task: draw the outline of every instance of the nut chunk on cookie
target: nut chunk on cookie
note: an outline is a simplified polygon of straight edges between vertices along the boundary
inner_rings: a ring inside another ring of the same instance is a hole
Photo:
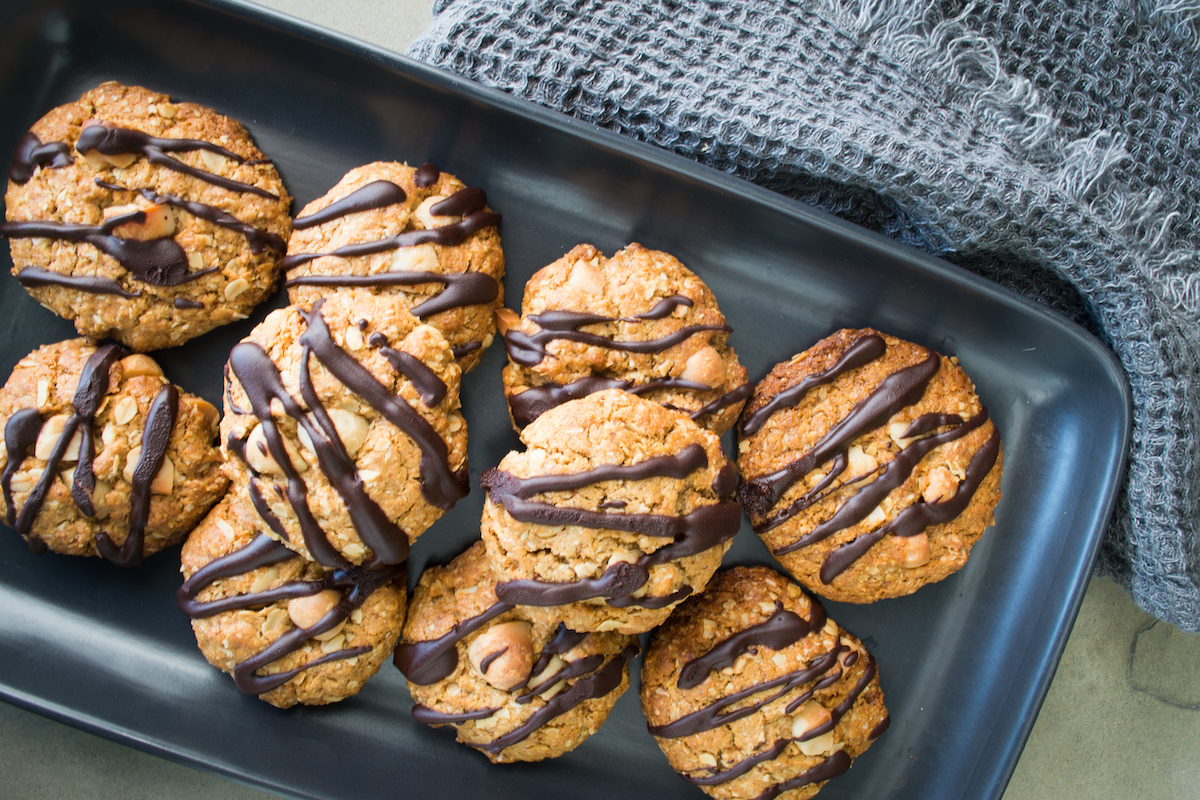
[[[377,162],[351,170],[329,193],[306,206],[294,222],[295,229],[284,264],[291,303],[304,306],[340,287],[360,288],[390,297],[445,335],[464,371],[472,370],[495,336],[494,310],[503,303],[501,280],[505,266],[497,226],[502,218],[486,206],[486,194],[427,163],[416,169],[400,163]]]
[[[393,662],[406,676],[414,701],[413,717],[432,726],[454,725],[459,741],[481,751],[494,763],[544,760],[572,750],[597,731],[629,683],[627,663],[639,650],[635,637],[614,633],[578,633],[562,624],[535,619],[495,597],[496,580],[480,541],[445,567],[432,567],[421,576]]]
[[[172,103],[168,95],[109,81],[84,94],[79,101],[51,110],[19,141],[10,170],[6,202],[7,220],[0,229],[10,240],[14,274],[38,302],[74,323],[80,333],[97,338],[110,336],[139,351],[174,346],[227,323],[242,319],[274,289],[290,231],[290,199],[276,171],[239,123],[193,103]]]
[[[520,434],[528,450],[508,453],[497,468],[486,471],[481,482],[488,493],[481,521],[482,535],[499,581],[497,595],[508,604],[531,606],[526,613],[546,621],[561,621],[574,630],[640,633],[659,625],[684,597],[704,589],[741,524],[741,507],[733,498],[737,483],[737,471],[723,452],[719,438],[683,416],[615,388],[558,406],[542,415]]]
[[[232,675],[238,688],[282,709],[296,704],[321,705],[339,701],[358,692],[368,678],[377,672],[398,639],[406,607],[405,569],[400,564],[371,569],[356,567],[329,569],[305,560],[262,532],[263,523],[229,497],[216,506],[192,533],[182,549],[181,560],[185,581],[176,595],[180,608],[192,618],[192,627],[202,653],[211,664]]]
[[[220,453],[213,443],[219,416],[214,406],[171,385],[153,359],[112,344],[98,345],[88,339],[76,339],[41,347],[20,361],[0,393],[0,420],[4,433],[4,451],[0,458],[0,486],[6,523],[27,539],[31,550],[103,557],[119,565],[130,566],[182,539],[224,493],[229,481],[220,473]]]
[[[335,293],[306,309],[290,307],[273,312],[231,352],[226,371],[226,414],[221,427],[226,469],[240,502],[258,513],[270,534],[303,556],[331,568],[357,564],[372,566],[402,563],[416,538],[468,491],[466,468],[467,428],[459,409],[460,370],[443,335],[386,298],[357,291]]]
[[[703,595],[688,599],[654,635],[641,672],[641,703],[651,731],[673,768],[686,780],[721,800],[805,800],[818,792],[824,782],[845,772],[890,724],[874,660],[858,640],[827,617],[822,606],[788,579],[767,567],[739,567],[717,574]]]
[[[999,435],[957,360],[869,329],[840,331],[774,369],[757,387],[740,423],[739,466],[747,479],[739,491],[755,529],[780,562],[810,590],[834,600],[862,603],[909,594],[962,568],[974,544],[992,522],[1000,494],[1002,451]]]
[[[609,259],[591,245],[579,245],[557,261],[538,271],[526,286],[521,318],[505,309],[498,312],[510,361],[502,376],[514,426],[519,430],[550,408],[604,389],[619,388],[686,415],[718,435],[730,429],[751,390],[746,371],[727,342],[730,330],[711,291],[700,278],[671,255],[632,244]]]

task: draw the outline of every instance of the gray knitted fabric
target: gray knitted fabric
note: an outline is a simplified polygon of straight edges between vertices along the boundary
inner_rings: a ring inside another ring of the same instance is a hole
[[[1153,3],[1029,0],[973,4],[904,0],[723,2],[719,0],[440,0],[434,23],[409,50],[416,58],[677,153],[814,205],[974,270],[1070,316],[1102,339],[1119,357],[1133,390],[1135,421],[1129,468],[1098,566],[1128,589],[1141,607],[1187,631],[1200,630],[1200,359],[1200,226],[1200,52],[1196,0]]]

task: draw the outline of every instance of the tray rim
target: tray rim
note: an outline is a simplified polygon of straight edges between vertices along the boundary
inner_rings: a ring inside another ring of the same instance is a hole
[[[1126,374],[1115,354],[1090,332],[1054,310],[1041,305],[1015,291],[923,251],[837,217],[828,212],[685,157],[580,120],[352,36],[246,0],[185,0],[185,4],[226,13],[347,55],[364,59],[402,76],[477,103],[506,111],[602,148],[645,162],[754,204],[765,204],[825,235],[852,240],[971,291],[999,297],[1042,319],[1082,346],[1109,377],[1121,406],[1119,455],[1105,469],[1104,500],[1077,529],[1087,532],[1087,544],[1075,561],[1068,601],[1046,646],[1045,667],[1023,693],[1023,722],[1010,738],[1004,757],[996,760],[988,798],[994,800],[1003,794],[1038,716],[1077,617],[1124,478],[1132,432],[1132,394]],[[188,751],[168,744],[0,683],[0,698],[16,706],[135,749],[269,793],[289,797],[318,798],[324,795],[282,789],[266,780],[211,764]],[[977,764],[971,783],[980,771]]]

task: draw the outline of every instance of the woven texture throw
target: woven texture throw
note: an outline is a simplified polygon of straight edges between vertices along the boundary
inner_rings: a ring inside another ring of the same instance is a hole
[[[752,181],[954,262],[1059,310],[1094,333],[1118,356],[1132,388],[1135,418],[1129,466],[1097,568],[1127,588],[1141,607],[1187,631],[1200,630],[1200,275],[1200,5],[1194,0],[1103,2],[1099,0],[1003,0],[974,4],[904,0],[745,0],[438,0],[433,25],[411,46],[410,56]]]

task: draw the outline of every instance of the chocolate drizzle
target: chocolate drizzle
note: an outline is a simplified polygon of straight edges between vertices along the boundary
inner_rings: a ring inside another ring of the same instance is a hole
[[[617,562],[607,567],[600,577],[568,582],[517,580],[498,583],[496,596],[508,603],[539,606],[556,605],[602,597],[615,607],[639,606],[653,608],[671,604],[669,598],[632,598],[633,594],[648,581],[650,566],[703,552],[732,538],[740,527],[741,509],[737,502],[723,502],[702,506],[681,516],[594,511],[528,499],[537,494],[573,491],[599,482],[615,480],[642,480],[655,477],[683,479],[696,470],[708,468],[708,456],[702,445],[692,444],[673,455],[652,457],[632,465],[603,465],[580,473],[536,476],[522,479],[499,469],[486,470],[481,481],[491,501],[503,505],[508,514],[518,521],[551,525],[575,525],[592,528],[618,530],[654,537],[671,538],[673,542],[631,562]]]
[[[166,153],[207,150],[244,165],[245,160],[233,152],[213,143],[202,140],[190,139],[159,138],[137,130],[107,126],[103,124],[94,124],[83,128],[76,143],[76,148],[82,155],[94,150],[104,156],[124,155],[128,154],[141,155],[153,164],[201,179],[211,184],[239,193],[249,193],[278,201],[278,196],[261,188],[187,165]]]
[[[346,561],[329,542],[308,506],[305,483],[292,463],[277,425],[271,415],[271,400],[279,400],[285,411],[309,435],[319,466],[343,500],[359,539],[372,550],[372,566],[401,563],[408,555],[408,537],[368,495],[362,481],[312,383],[308,359],[313,356],[341,382],[409,436],[421,448],[421,489],[428,502],[440,508],[449,508],[468,491],[462,471],[450,472],[446,445],[429,424],[334,342],[319,310],[324,301],[318,300],[308,312],[301,312],[309,328],[299,337],[302,348],[299,381],[302,398],[310,410],[308,414],[284,387],[279,371],[259,345],[246,341],[234,347],[228,364],[249,398],[253,413],[260,421],[270,455],[283,471],[287,484],[287,499],[294,511],[308,550],[317,561],[327,566],[344,566]],[[265,514],[257,476],[250,482],[256,509],[270,525],[273,518]],[[231,449],[245,460],[244,442],[231,442]]]
[[[129,529],[124,543],[118,547],[106,531],[95,534],[94,541],[98,552],[105,558],[118,566],[126,567],[139,565],[143,557],[145,527],[149,519],[151,484],[163,463],[178,413],[178,389],[169,383],[161,387],[149,409],[143,431],[141,452],[132,474]]]
[[[809,390],[830,383],[843,374],[880,358],[886,352],[886,341],[878,334],[868,334],[851,345],[833,365],[823,371],[807,376],[797,384],[782,391],[762,406],[747,414],[741,423],[740,430],[742,438],[751,436],[758,432],[767,419],[779,410],[795,407]]]
[[[823,782],[845,773],[850,767],[853,759],[843,750],[839,750],[831,755],[826,761],[816,765],[803,773],[780,784],[770,787],[752,800],[773,800],[784,792],[797,788]]]
[[[412,308],[412,313],[419,318],[426,318],[450,309],[493,302],[499,294],[499,284],[489,274],[473,272],[443,274],[428,272],[390,272],[372,275],[309,275],[288,279],[285,283],[286,287],[305,285],[341,287],[371,287],[401,285],[408,286],[429,283],[440,283],[447,286],[442,292]]]
[[[14,183],[23,184],[28,182],[38,167],[62,168],[75,163],[68,144],[61,142],[42,143],[37,135],[31,131],[23,135],[18,141],[8,175]]]
[[[497,708],[487,708],[468,712],[452,713],[440,712],[422,704],[415,704],[411,711],[413,718],[422,723],[433,726],[448,724],[455,724],[477,719],[483,719],[491,716],[501,709]]]
[[[512,411],[512,421],[522,428],[558,405],[608,389],[619,389],[634,395],[646,395],[651,392],[671,389],[696,392],[708,392],[713,390],[712,386],[681,378],[657,378],[635,385],[634,381],[615,378],[603,378],[598,375],[588,375],[565,384],[548,383],[533,387],[509,398],[509,407]],[[749,395],[751,386],[747,384],[720,397],[705,407],[689,413],[694,420],[737,402]]]
[[[369,344],[379,348],[381,353],[395,369],[409,379],[418,393],[424,405],[429,408],[437,406],[444,398],[448,390],[447,386],[434,371],[413,355],[387,346],[387,337],[380,333],[374,333],[368,340]]]
[[[192,309],[203,309],[205,303],[178,296],[173,299],[173,306],[177,309],[183,310]]]
[[[0,233],[12,238],[28,238],[39,237],[87,243],[113,258],[140,281],[158,286],[178,286],[215,271],[216,267],[190,273],[187,255],[180,245],[171,238],[160,238],[147,240],[127,239],[113,235],[113,229],[120,225],[131,222],[140,223],[147,217],[143,211],[134,211],[112,217],[99,226],[48,221],[13,221],[0,224]]]
[[[301,230],[313,227],[358,212],[376,209],[403,202],[408,198],[402,188],[387,180],[377,180],[363,186],[348,195],[309,215],[295,218],[293,222],[293,229]]]
[[[571,684],[564,690],[555,695],[531,715],[528,720],[518,727],[487,743],[471,745],[495,755],[523,740],[552,719],[571,710],[586,700],[602,697],[617,688],[621,683],[627,661],[639,653],[638,644],[629,644],[617,655],[607,660],[594,671]]]
[[[60,286],[92,294],[110,294],[128,298],[141,297],[141,292],[127,292],[117,280],[96,276],[69,276],[36,267],[25,267],[17,275],[18,281],[24,286],[31,288],[52,285]]]
[[[112,191],[127,192],[136,192],[152,204],[164,204],[179,208],[196,217],[241,234],[245,237],[252,253],[257,254],[269,248],[281,253],[286,251],[287,243],[283,238],[269,231],[257,228],[218,208],[208,204],[192,201],[173,195],[158,193],[146,188],[132,189],[95,179],[97,185]]]
[[[694,689],[708,679],[710,671],[719,670],[731,665],[742,655],[753,648],[764,646],[776,651],[782,650],[822,627],[825,622],[825,615],[816,611],[819,606],[815,602],[808,621],[784,607],[776,600],[776,609],[773,615],[766,621],[736,632],[703,655],[691,660],[683,666],[676,684],[683,689]]]
[[[449,677],[458,665],[457,643],[467,635],[479,629],[496,617],[512,609],[511,605],[498,601],[481,614],[455,624],[450,631],[437,639],[415,642],[403,642],[396,647],[393,658],[394,665],[412,682],[419,685],[429,685]]]
[[[819,572],[822,583],[829,584],[859,558],[876,542],[889,533],[903,537],[915,536],[931,525],[947,522],[959,516],[966,508],[979,486],[995,464],[1000,451],[999,432],[993,431],[992,435],[972,457],[963,480],[950,498],[933,502],[918,501],[901,512],[891,521],[877,529],[861,535],[854,540],[831,551],[826,557]],[[986,412],[982,412],[973,419],[986,418]],[[904,455],[903,451],[893,462],[897,461]],[[856,498],[852,498],[846,505],[850,505]],[[959,427],[967,427],[969,421]],[[928,441],[936,436],[920,441]]]
[[[899,410],[919,400],[929,382],[940,368],[940,356],[930,351],[924,360],[889,375],[865,398],[827,432],[806,454],[777,472],[755,478],[744,483],[741,490],[742,502],[754,516],[763,516],[797,480],[834,457],[845,452],[852,441],[862,434],[879,426]]]
[[[545,348],[548,343],[558,340],[567,340],[619,351],[639,353],[651,353],[662,352],[700,332],[711,331],[731,332],[728,325],[696,325],[686,326],[664,337],[646,340],[619,341],[603,335],[579,330],[585,326],[621,322],[629,323],[664,318],[678,305],[692,305],[688,298],[676,295],[664,299],[648,312],[628,318],[616,318],[583,312],[552,310],[528,317],[542,329],[531,334],[512,328],[504,335],[505,346],[512,362],[529,367],[535,366],[550,354]]]
[[[73,411],[64,423],[63,430],[48,457],[41,478],[34,484],[19,513],[15,511],[11,489],[11,479],[18,469],[26,451],[36,444],[43,422],[37,409],[22,409],[12,415],[5,426],[6,467],[0,478],[7,511],[7,523],[19,534],[27,538],[32,552],[45,552],[45,543],[31,533],[34,520],[40,510],[52,482],[57,477],[60,465],[76,432],[80,433],[80,447],[71,485],[72,498],[81,512],[90,517],[95,515],[91,495],[95,487],[95,477],[92,467],[94,456],[93,420],[109,387],[109,371],[115,361],[128,353],[120,345],[109,344],[101,346],[89,356],[81,372],[72,402]],[[143,457],[153,457],[155,447],[150,441],[143,444]]]
[[[311,627],[289,630],[256,655],[236,665],[233,671],[235,683],[242,692],[249,694],[263,694],[285,683],[303,671],[324,663],[362,655],[372,650],[368,645],[341,649],[315,659],[300,667],[265,676],[255,675],[257,670],[300,649],[309,640],[340,625],[379,588],[405,575],[403,565],[388,565],[381,568],[349,567],[334,570],[328,577],[317,580],[296,580],[265,591],[202,602],[194,599],[205,588],[220,579],[247,573],[259,567],[300,557],[265,534],[260,535],[240,549],[216,559],[195,572],[178,590],[177,602],[181,610],[194,619],[234,610],[257,608],[283,600],[314,595],[329,589],[339,589],[343,595],[334,607]]]
[[[652,735],[664,738],[678,738],[710,730],[746,717],[807,683],[823,676],[838,666],[838,657],[843,648],[838,646],[803,668],[751,686],[721,698],[709,705],[669,723],[658,726],[648,726]],[[810,692],[788,705],[787,713],[791,713],[812,693]],[[758,694],[775,690],[762,699],[743,705],[739,705],[744,701]],[[835,680],[842,675],[839,668]]]

